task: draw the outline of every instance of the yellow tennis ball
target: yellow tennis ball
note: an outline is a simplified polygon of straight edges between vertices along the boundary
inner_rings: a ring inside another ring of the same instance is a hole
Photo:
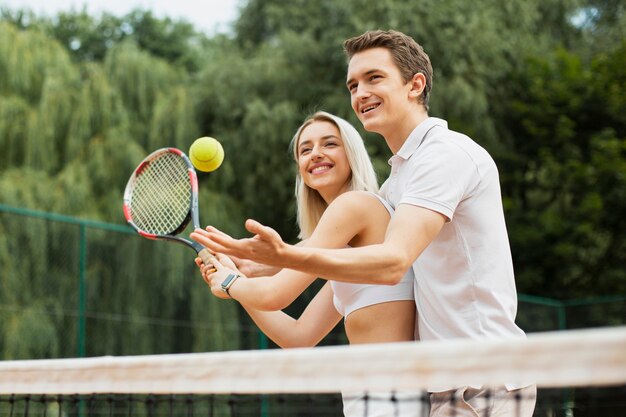
[[[202,137],[195,140],[191,146],[189,152],[190,159],[195,168],[204,172],[210,172],[219,168],[223,161],[224,157],[224,151],[222,145],[215,139],[211,137]]]

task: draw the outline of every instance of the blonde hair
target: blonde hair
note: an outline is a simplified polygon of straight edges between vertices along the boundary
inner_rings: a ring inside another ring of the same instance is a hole
[[[362,138],[358,132],[350,123],[343,119],[326,112],[318,111],[303,122],[296,132],[290,144],[295,161],[298,162],[298,143],[303,130],[314,122],[329,122],[338,127],[351,171],[351,176],[347,191],[368,191],[376,193],[378,189],[378,185],[376,175]],[[305,239],[311,236],[327,206],[319,192],[307,186],[298,171],[296,178],[295,191],[297,202],[297,220],[300,231],[299,238]]]

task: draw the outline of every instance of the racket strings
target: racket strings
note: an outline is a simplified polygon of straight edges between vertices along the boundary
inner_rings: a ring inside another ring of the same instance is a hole
[[[138,228],[146,232],[160,235],[172,233],[182,225],[185,221],[190,210],[192,189],[187,165],[181,156],[171,153],[163,153],[148,163],[136,177],[130,200],[130,208],[132,219]]]

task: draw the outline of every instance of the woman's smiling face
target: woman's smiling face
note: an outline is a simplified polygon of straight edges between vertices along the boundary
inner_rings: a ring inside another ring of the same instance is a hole
[[[351,176],[351,170],[339,129],[333,123],[325,121],[315,121],[303,129],[298,140],[297,151],[299,172],[305,184],[309,187],[318,191],[328,204],[347,189]]]

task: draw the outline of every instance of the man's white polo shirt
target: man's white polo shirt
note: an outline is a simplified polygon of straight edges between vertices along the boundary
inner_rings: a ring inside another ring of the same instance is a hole
[[[524,333],[514,322],[517,306],[517,299],[512,260],[504,216],[497,167],[489,154],[469,137],[448,129],[446,120],[428,118],[414,129],[398,153],[389,160],[392,170],[390,176],[381,189],[381,194],[396,210],[401,203],[419,206],[444,214],[448,220],[439,234],[420,256],[413,265],[416,280],[415,297],[418,313],[417,329],[421,340],[444,340],[456,338],[488,339],[499,338],[524,338]]]

